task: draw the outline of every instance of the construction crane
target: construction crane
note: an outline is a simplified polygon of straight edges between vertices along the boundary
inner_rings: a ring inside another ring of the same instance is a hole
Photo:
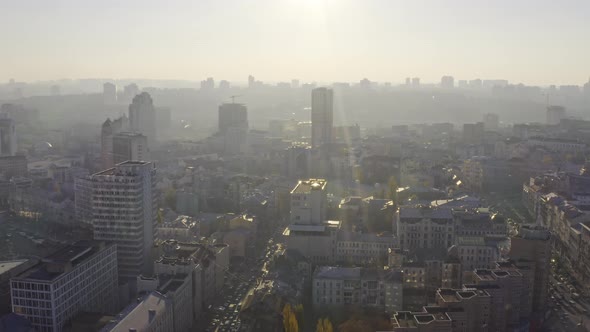
[[[235,102],[235,98],[237,97],[241,97],[241,95],[231,95],[230,97],[232,101],[232,104],[236,103]]]

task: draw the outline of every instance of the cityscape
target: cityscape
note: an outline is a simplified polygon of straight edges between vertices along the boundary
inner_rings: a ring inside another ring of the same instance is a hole
[[[125,78],[126,72],[108,79],[97,69],[94,78],[8,79],[0,83],[0,332],[461,332],[590,331],[590,79],[575,83],[527,84],[474,72],[471,76],[452,74],[450,69],[437,76],[390,72],[388,81],[360,76],[353,80],[330,79],[334,77],[266,79],[256,73],[263,60],[254,65],[236,55],[235,62],[253,71],[239,80],[223,79],[205,70],[191,79],[141,78]],[[304,7],[316,9],[320,0],[307,0]]]

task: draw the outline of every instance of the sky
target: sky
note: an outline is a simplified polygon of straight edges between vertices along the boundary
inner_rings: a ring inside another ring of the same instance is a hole
[[[100,1],[60,0],[0,0],[0,83],[14,77],[18,82],[67,78],[108,78],[115,79],[138,78],[201,80],[211,76],[217,80],[226,79],[232,82],[245,82],[250,73],[263,82],[288,81],[295,78],[305,82],[358,81],[363,78],[383,82],[401,82],[406,77],[420,77],[423,82],[439,82],[442,75],[451,75],[458,79],[506,79],[531,85],[568,84],[584,84],[590,76],[590,0],[498,0],[494,1],[474,0],[188,0],[104,0]]]

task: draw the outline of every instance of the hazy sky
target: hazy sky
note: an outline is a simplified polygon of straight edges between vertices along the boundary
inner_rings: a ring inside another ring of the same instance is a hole
[[[401,82],[406,76],[419,76],[424,81],[439,81],[442,75],[451,74],[457,79],[486,78],[502,78],[529,84],[584,84],[590,75],[590,1],[546,0],[421,0],[402,1],[390,0],[226,0],[157,1],[143,0],[66,0],[60,1],[0,0],[0,81],[12,78],[23,81],[69,78],[140,78],[200,80],[212,75],[216,80],[245,81],[249,73],[264,81],[277,81],[298,78],[304,81],[357,81],[364,77],[377,81]]]

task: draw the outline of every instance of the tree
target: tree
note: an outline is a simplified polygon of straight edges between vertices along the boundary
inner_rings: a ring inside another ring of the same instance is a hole
[[[283,314],[283,323],[284,331],[287,332],[298,332],[299,330],[298,323],[295,312],[293,310],[290,304],[288,302],[284,307],[282,312]]]
[[[328,318],[320,318],[317,323],[316,328],[316,332],[333,332],[333,326],[331,322]]]

